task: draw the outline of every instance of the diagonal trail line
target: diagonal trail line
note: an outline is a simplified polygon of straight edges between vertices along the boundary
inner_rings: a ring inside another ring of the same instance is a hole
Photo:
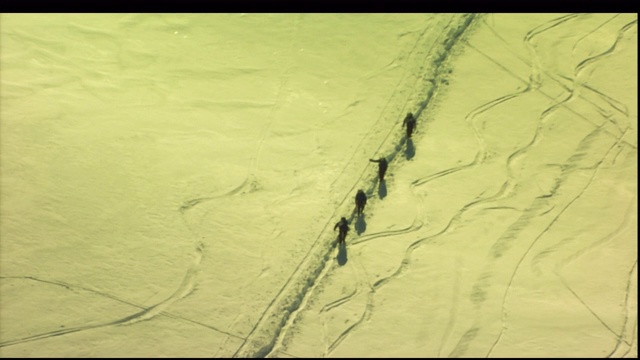
[[[294,271],[285,284],[264,312],[247,338],[233,355],[235,357],[264,357],[270,355],[286,331],[287,323],[292,316],[300,307],[304,303],[305,299],[323,273],[329,260],[332,249],[319,241],[327,231],[331,219],[329,219],[308,252]],[[451,48],[473,20],[474,15],[462,15],[454,39],[440,43],[440,50],[448,54]],[[433,64],[438,69],[442,62]],[[364,169],[357,182],[363,177]],[[344,204],[347,198],[347,194],[341,204]],[[452,30],[446,27],[445,30]]]
[[[147,320],[154,316],[164,316],[175,319],[180,321],[192,323],[236,338],[243,339],[238,336],[197,321],[179,316],[166,311],[167,303],[170,303],[186,295],[185,291],[188,287],[192,278],[188,271],[181,286],[167,299],[152,306],[147,307],[124,300],[109,294],[81,286],[70,284],[65,282],[48,280],[27,276],[22,277],[16,276],[8,276],[0,277],[0,279],[20,279],[36,281],[63,287],[69,290],[79,290],[89,292],[101,296],[138,308],[143,310],[119,319],[98,324],[81,326],[42,333],[17,339],[1,342],[0,347],[15,345],[27,342],[65,335],[88,330],[106,327],[122,325],[129,325],[141,321]]]

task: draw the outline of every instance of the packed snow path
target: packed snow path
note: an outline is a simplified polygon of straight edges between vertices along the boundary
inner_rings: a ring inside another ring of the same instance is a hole
[[[345,194],[339,206],[329,219],[309,251],[281,291],[263,314],[259,322],[233,357],[264,357],[270,355],[275,346],[279,346],[282,339],[309,294],[318,280],[323,277],[333,261],[332,256],[334,246],[333,223],[343,214],[350,214],[349,221],[353,223],[355,217],[353,196],[359,185],[371,197],[378,182],[376,172],[371,172],[370,166],[364,166],[358,177]],[[418,116],[428,104],[435,90],[435,83],[440,80],[440,74],[452,48],[473,20],[476,15],[458,15],[452,17],[442,31],[439,27],[432,27],[442,32],[438,34],[430,34],[430,28],[424,29],[409,56],[408,63],[419,67],[421,76],[414,81],[410,73],[402,79],[383,111],[379,119],[393,119],[398,112],[398,105],[401,105],[400,114],[410,111]],[[402,147],[393,145],[397,139],[398,127],[397,120],[389,124],[378,121],[359,145],[346,167],[359,167],[352,159],[358,159],[361,167],[366,164],[366,151],[386,157],[391,164],[397,165],[394,159]],[[367,207],[374,207],[375,201],[369,201]],[[347,256],[341,252],[340,257]],[[340,251],[346,250],[341,246]],[[370,145],[370,149],[363,148]]]

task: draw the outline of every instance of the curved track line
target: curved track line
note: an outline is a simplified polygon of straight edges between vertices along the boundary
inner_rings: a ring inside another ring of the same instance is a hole
[[[586,34],[584,35],[575,42],[573,47],[572,48],[572,54],[575,53],[577,46],[585,39],[589,36],[593,34],[598,30],[602,28],[602,27],[621,15],[620,13],[614,15],[610,18]]]
[[[354,246],[358,244],[380,239],[385,237],[398,235],[413,232],[421,228],[423,224],[419,216],[415,216],[412,224],[407,227],[400,229],[396,230],[392,230],[382,231],[361,236],[357,239],[352,241],[351,244]]]
[[[232,337],[243,339],[235,335],[205,324],[186,318],[169,313],[166,310],[172,303],[179,299],[183,298],[189,294],[192,288],[199,263],[201,259],[202,248],[198,248],[192,265],[187,271],[181,285],[179,286],[173,294],[166,299],[154,305],[148,307],[142,306],[96,290],[59,281],[54,281],[41,279],[29,276],[20,277],[16,276],[6,276],[0,277],[0,279],[20,279],[36,281],[63,287],[69,290],[79,290],[89,292],[101,296],[135,307],[142,309],[141,311],[117,320],[94,325],[80,326],[42,333],[26,337],[11,340],[0,343],[0,347],[15,345],[27,342],[39,340],[103,327],[129,325],[142,321],[148,320],[159,315],[166,316],[181,321],[193,323]]]
[[[171,306],[174,302],[187,296],[193,291],[198,270],[198,268],[202,259],[202,255],[204,248],[203,244],[199,243],[194,257],[194,261],[186,273],[181,284],[171,296],[163,301],[151,307],[129,317],[124,321],[119,322],[120,325],[129,325],[138,322],[148,320],[163,312]]]
[[[356,295],[358,294],[358,290],[356,287],[352,293],[345,296],[334,301],[324,305],[320,311],[321,312],[326,312],[330,310],[347,302]]]
[[[529,31],[524,38],[524,44],[530,51],[532,62],[530,79],[529,83],[535,88],[539,88],[542,83],[542,80],[540,75],[542,66],[534,46],[532,42],[533,38],[540,34],[562,24],[567,21],[574,19],[580,16],[580,14],[569,14],[552,20]]]
[[[599,54],[586,59],[579,63],[576,67],[575,72],[575,76],[577,77],[583,69],[592,63],[599,60],[603,57],[612,54],[616,47],[618,43],[623,37],[625,32],[635,25],[637,24],[637,19],[633,21],[628,23],[618,32],[616,39],[610,48]]]

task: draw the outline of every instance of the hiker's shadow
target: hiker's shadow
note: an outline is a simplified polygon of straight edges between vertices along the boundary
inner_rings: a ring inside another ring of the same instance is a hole
[[[415,155],[415,147],[411,138],[408,138],[406,142],[405,155],[407,160],[408,160],[412,159]]]
[[[378,187],[378,195],[380,199],[384,199],[385,196],[386,198],[387,192],[386,182],[385,180],[381,180]]]
[[[338,254],[336,258],[338,262],[339,265],[341,266],[345,265],[348,259],[347,260],[347,255],[346,244],[342,243],[343,244],[338,244],[339,250]]]
[[[366,223],[364,219],[364,214],[357,216],[357,219],[355,224],[355,228],[358,235],[362,234],[366,229],[367,224]]]

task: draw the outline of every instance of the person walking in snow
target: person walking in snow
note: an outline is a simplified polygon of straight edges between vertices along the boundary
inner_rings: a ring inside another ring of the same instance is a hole
[[[388,167],[388,164],[386,158],[382,157],[379,160],[369,159],[370,162],[374,162],[378,163],[378,173],[380,182],[384,181],[384,176]]]
[[[407,138],[411,138],[412,133],[414,129],[416,126],[416,120],[412,113],[410,111],[406,116],[403,122],[403,127],[407,126],[406,127],[406,132]]]
[[[342,217],[340,221],[334,225],[334,232],[338,227],[339,229],[339,234],[338,243],[345,243],[346,236],[348,232],[350,229],[347,221],[345,217]]]
[[[363,190],[359,189],[355,197],[356,208],[357,214],[358,216],[362,215],[364,207],[365,207],[367,201],[367,197]]]

